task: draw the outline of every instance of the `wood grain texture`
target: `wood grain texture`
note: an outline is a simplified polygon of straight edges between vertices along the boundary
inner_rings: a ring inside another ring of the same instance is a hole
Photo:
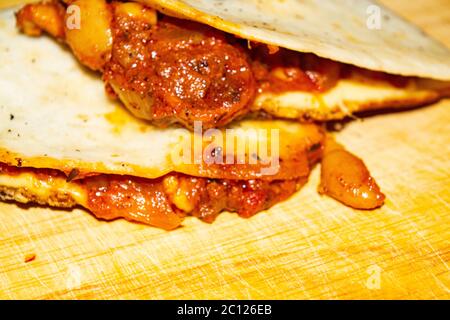
[[[0,203],[0,298],[63,299],[199,298],[350,299],[393,299],[450,298],[450,101],[446,100],[432,106],[408,111],[374,116],[349,123],[336,137],[350,149],[363,158],[388,198],[385,207],[375,211],[355,211],[316,193],[320,171],[316,168],[307,186],[288,201],[247,220],[228,213],[221,215],[212,226],[193,219],[186,219],[183,228],[169,232],[123,221],[107,222],[98,221],[83,210],[62,211]],[[420,24],[432,35],[450,45],[449,0],[385,1],[407,18]],[[35,254],[34,261],[24,262]]]

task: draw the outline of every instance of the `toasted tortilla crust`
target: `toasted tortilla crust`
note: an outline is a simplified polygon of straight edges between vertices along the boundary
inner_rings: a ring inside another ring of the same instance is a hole
[[[244,38],[301,52],[312,52],[322,57],[372,70],[407,76],[414,76],[444,80],[450,80],[450,51],[443,45],[426,35],[423,31],[376,2],[368,0],[330,0],[326,1],[302,0],[263,0],[137,0],[154,7],[167,14],[200,22]]]
[[[76,201],[69,195],[56,189],[44,196],[36,193],[31,192],[29,188],[25,186],[21,187],[16,187],[0,186],[0,201],[13,201],[24,204],[32,203],[37,204],[44,206],[49,206],[59,208],[72,208],[77,205]]]

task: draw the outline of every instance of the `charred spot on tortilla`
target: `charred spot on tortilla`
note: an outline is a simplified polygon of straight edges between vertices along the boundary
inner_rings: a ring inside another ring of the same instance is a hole
[[[67,177],[66,181],[69,182],[70,182],[76,178],[79,174],[80,173],[78,169],[75,168],[71,170]]]

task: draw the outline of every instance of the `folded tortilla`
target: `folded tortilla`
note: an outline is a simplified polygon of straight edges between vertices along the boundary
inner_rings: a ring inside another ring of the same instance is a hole
[[[418,106],[429,103],[450,95],[450,50],[426,35],[422,31],[375,2],[366,0],[326,1],[302,1],[288,0],[284,1],[200,0],[137,0],[165,14],[202,23],[247,40],[288,49],[304,53],[312,53],[320,57],[357,67],[348,76],[339,78],[336,84],[323,92],[307,90],[301,91],[293,89],[281,92],[263,91],[255,95],[248,112],[262,113],[278,118],[323,121],[341,119],[359,112],[383,109],[392,109]],[[398,86],[387,79],[368,77],[364,70],[383,72],[390,75],[403,76],[404,84]],[[113,85],[117,94],[124,100],[124,104],[137,116],[148,117],[133,107],[134,99],[122,96],[121,90]],[[226,122],[227,117],[233,118],[231,109],[219,124]],[[192,125],[184,120],[178,119],[187,126]],[[138,101],[138,105],[147,103]]]
[[[267,192],[269,199],[258,211],[280,200],[283,188],[289,188],[288,195],[305,182],[312,166],[319,160],[325,134],[320,126],[282,120],[245,120],[233,123],[227,129],[239,129],[236,142],[270,146],[277,143],[278,161],[274,164],[264,150],[233,147],[234,156],[259,159],[252,165],[182,162],[175,161],[180,152],[192,152],[199,133],[175,127],[163,129],[155,127],[131,115],[116,102],[109,100],[104,93],[103,84],[98,75],[83,68],[67,50],[48,38],[31,38],[23,36],[16,30],[13,11],[0,11],[0,120],[0,163],[6,166],[0,177],[0,199],[30,202],[68,207],[78,204],[94,210],[85,183],[102,184],[102,174],[122,182],[123,176],[146,180],[141,185],[151,185],[152,191],[164,187],[167,176],[174,173],[207,179],[262,180],[277,183]],[[367,78],[357,71],[349,77],[340,79],[334,87],[324,92],[290,91],[281,93],[263,92],[253,102],[252,110],[280,118],[326,120],[343,118],[356,112],[383,108],[412,106],[434,101],[449,93],[450,72],[447,49],[425,36],[420,31],[387,11],[383,17],[386,34],[363,27],[364,15],[357,16],[371,2],[347,1],[329,1],[318,10],[314,1],[226,1],[158,1],[141,1],[167,14],[201,22],[246,39],[302,52],[311,52],[322,57],[372,70],[411,77],[406,85],[398,87],[388,81]],[[171,211],[165,219],[158,217],[164,210],[152,208],[153,215],[135,215],[127,218],[171,229],[179,225],[179,214]],[[200,150],[226,150],[224,141],[212,141],[200,134]],[[193,210],[186,199],[176,199],[169,203],[186,214]],[[279,133],[275,142],[273,136],[258,135],[258,128]],[[110,219],[121,215],[102,211],[100,217]],[[404,39],[391,43],[396,32],[404,32]],[[262,174],[263,169],[275,170],[269,175]],[[295,181],[286,187],[281,181]],[[184,179],[175,177],[177,186]],[[333,15],[337,13],[342,14],[338,21]],[[331,22],[322,27],[323,20]],[[16,174],[11,168],[20,169]]]
[[[277,117],[301,119],[329,120],[340,119],[358,112],[390,108],[397,108],[418,106],[435,101],[450,94],[450,50],[425,34],[417,27],[409,23],[378,3],[367,0],[323,1],[269,0],[265,1],[251,0],[137,0],[167,14],[203,23],[246,39],[297,51],[313,53],[321,57],[367,69],[405,76],[411,76],[425,79],[411,79],[406,87],[398,88],[388,82],[365,79],[358,76],[348,79],[341,79],[334,88],[323,93],[317,93],[294,91],[278,94],[264,93],[256,98],[253,110],[262,111]]]

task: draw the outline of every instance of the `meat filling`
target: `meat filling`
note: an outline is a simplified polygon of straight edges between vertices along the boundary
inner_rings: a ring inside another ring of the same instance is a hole
[[[104,79],[112,88],[129,109],[138,117],[169,125],[173,121],[180,122],[186,126],[191,126],[194,121],[202,121],[207,127],[224,125],[239,115],[245,114],[256,91],[256,84],[247,55],[239,45],[230,45],[222,33],[198,24],[177,19],[164,17],[154,27],[144,20],[131,18],[127,15],[116,14],[113,22],[114,38],[112,58],[105,68]]]

